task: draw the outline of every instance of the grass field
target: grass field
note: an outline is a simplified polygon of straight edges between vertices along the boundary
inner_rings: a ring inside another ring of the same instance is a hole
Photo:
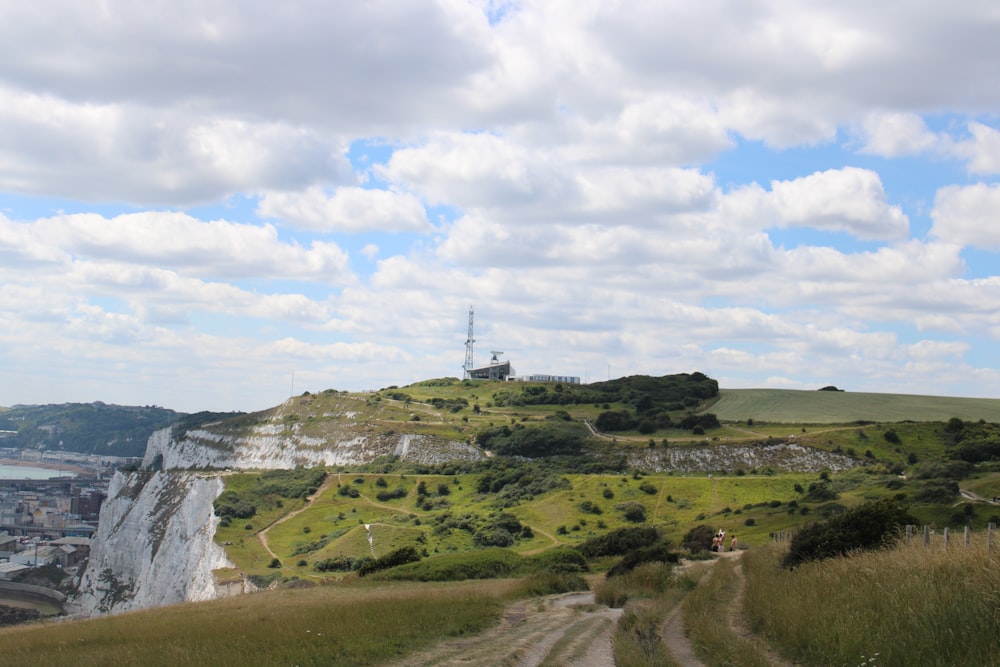
[[[758,546],[770,542],[772,533],[790,531],[829,512],[901,492],[913,495],[923,487],[921,481],[902,481],[879,464],[830,476],[829,487],[838,495],[833,499],[811,499],[804,491],[822,479],[815,474],[669,476],[665,475],[563,475],[565,486],[501,508],[492,494],[475,493],[478,475],[396,475],[332,473],[327,486],[304,506],[289,503],[285,509],[303,507],[287,520],[274,523],[267,532],[267,542],[281,563],[280,570],[268,567],[272,559],[249,526],[257,519],[236,522],[216,535],[217,542],[231,542],[226,551],[244,574],[319,579],[343,576],[337,572],[318,572],[315,565],[329,559],[370,557],[373,549],[378,557],[409,545],[427,557],[476,549],[475,533],[505,511],[530,528],[531,537],[521,537],[511,548],[524,556],[559,546],[572,546],[613,529],[630,525],[621,508],[628,503],[640,503],[647,511],[646,525],[657,525],[676,545],[691,527],[703,523],[736,535],[745,545]],[[910,509],[921,521],[938,526],[982,528],[1000,509],[987,503],[969,503],[968,513],[960,511],[958,498],[954,504],[914,503]],[[996,474],[969,482],[987,493],[997,485]],[[378,491],[405,490],[405,496],[379,502]],[[422,504],[415,490],[421,485],[430,491],[432,508]],[[249,486],[250,474],[226,476],[229,484]],[[343,487],[358,491],[357,498],[341,494]],[[442,485],[448,495],[436,495]]]
[[[533,554],[558,545],[571,546],[612,529],[631,524],[619,508],[626,503],[640,503],[647,509],[647,524],[660,526],[676,543],[690,527],[701,521],[737,534],[748,543],[766,543],[770,531],[786,529],[801,519],[799,514],[789,514],[789,501],[802,500],[794,485],[807,485],[818,477],[804,473],[766,476],[702,476],[564,475],[567,486],[502,509],[530,527],[534,537],[521,539],[513,548],[521,554]],[[269,546],[282,562],[282,576],[319,577],[313,565],[318,562],[337,557],[368,557],[373,546],[378,557],[404,546],[412,546],[429,555],[474,549],[472,531],[459,528],[444,530],[437,528],[445,517],[456,518],[472,517],[486,523],[500,512],[493,496],[475,493],[477,475],[394,475],[333,473],[330,485],[292,518],[272,525],[266,534]],[[262,527],[278,518],[272,512],[262,519],[239,520],[217,532],[216,541],[233,543],[225,548],[231,559],[247,574],[264,575],[276,573],[268,566],[271,558],[248,525]],[[416,488],[422,481],[433,494],[441,484],[449,491],[447,496],[436,496],[434,509],[419,508]],[[252,486],[253,474],[226,476],[227,483],[237,487]],[[381,490],[405,489],[405,497],[379,502],[375,496]],[[357,499],[339,493],[343,486],[358,490]],[[290,503],[285,509],[300,507]]]
[[[743,421],[748,420],[797,424],[841,424],[860,420],[882,422],[919,421],[946,421],[953,417],[974,421],[981,419],[991,422],[1000,422],[1000,399],[945,397],[897,394],[769,389],[720,389],[718,400],[706,409],[717,415],[720,420]]]
[[[117,666],[202,665],[241,667],[248,665],[355,666],[383,664],[445,638],[473,635],[497,620],[505,604],[514,596],[523,595],[522,583],[505,579],[484,582],[426,585],[402,583],[341,585],[271,591],[203,603],[178,605],[91,620],[0,629],[0,652],[4,664],[41,664],[54,667],[88,665]]]
[[[970,549],[954,544],[946,550],[939,536],[929,548],[918,539],[890,550],[857,554],[850,557],[804,564],[792,571],[777,568],[779,554],[776,549],[756,549],[743,557],[747,580],[745,610],[752,629],[767,636],[782,652],[803,664],[825,666],[857,665],[950,667],[1000,665],[1000,617],[997,613],[1000,587],[1000,558],[986,546],[984,534],[978,533]]]

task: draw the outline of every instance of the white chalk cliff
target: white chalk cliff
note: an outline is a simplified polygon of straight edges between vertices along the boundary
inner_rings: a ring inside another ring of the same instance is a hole
[[[279,469],[306,466],[362,464],[387,454],[418,463],[436,463],[454,460],[477,460],[486,455],[471,444],[377,427],[366,421],[363,415],[347,411],[323,414],[318,436],[279,409],[235,423],[221,422],[177,434],[169,427],[151,435],[140,471],[115,474],[101,512],[98,531],[94,537],[89,564],[81,579],[79,603],[82,615],[107,614],[181,602],[212,599],[225,594],[215,583],[212,570],[233,567],[213,538],[218,521],[212,503],[223,490],[223,482],[214,472],[225,469]]]
[[[83,616],[125,611],[180,602],[212,599],[218,596],[212,573],[213,569],[231,567],[223,549],[212,540],[218,520],[213,514],[213,502],[224,486],[218,477],[207,477],[184,472],[117,472],[109,485],[109,495],[101,510],[99,527],[92,544],[90,561],[81,581],[80,609]]]

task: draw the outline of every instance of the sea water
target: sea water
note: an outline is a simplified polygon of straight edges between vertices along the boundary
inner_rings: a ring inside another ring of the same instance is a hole
[[[45,480],[52,477],[73,476],[69,472],[52,469],[23,466],[5,465],[0,464],[0,479],[11,479],[15,480],[26,479],[36,479]]]

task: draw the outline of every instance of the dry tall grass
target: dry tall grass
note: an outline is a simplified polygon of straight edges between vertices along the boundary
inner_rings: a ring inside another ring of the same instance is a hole
[[[975,667],[1000,664],[1000,549],[988,549],[982,536],[968,548],[953,542],[949,550],[939,544],[925,547],[920,540],[891,549],[802,565],[793,571],[781,570],[777,564],[781,555],[777,547],[754,550],[743,557],[746,576],[745,611],[750,625],[803,664],[838,666],[874,663],[880,666]]]
[[[375,665],[400,657],[443,638],[476,634],[497,620],[510,595],[518,594],[519,581],[488,581],[456,584],[403,584],[319,587],[308,589],[273,591],[199,604],[186,604],[92,620],[17,627],[0,631],[0,654],[5,664],[42,664],[56,667],[88,665],[116,666],[201,665],[244,667],[248,665]]]
[[[697,655],[709,666],[738,665],[749,667],[766,667],[770,664],[757,644],[749,639],[742,637],[734,626],[734,616],[739,598],[740,578],[738,574],[736,561],[730,558],[719,558],[709,574],[701,578],[698,586],[688,595],[683,604],[684,626]]]

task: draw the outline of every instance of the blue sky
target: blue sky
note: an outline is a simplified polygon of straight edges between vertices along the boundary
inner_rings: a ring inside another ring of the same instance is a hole
[[[946,4],[758,0],[731,4],[641,0],[627,8],[608,2],[457,0],[348,3],[240,3],[210,6],[183,0],[170,6],[57,0],[37,6],[20,3],[0,8],[0,405],[96,401],[198,410],[261,410],[303,391],[371,389],[461,373],[469,307],[475,305],[477,362],[502,349],[519,372],[577,375],[591,380],[636,373],[706,372],[726,387],[822,388],[969,396],[1000,396],[1000,224],[1000,84],[995,83],[1000,17],[991,0]]]

